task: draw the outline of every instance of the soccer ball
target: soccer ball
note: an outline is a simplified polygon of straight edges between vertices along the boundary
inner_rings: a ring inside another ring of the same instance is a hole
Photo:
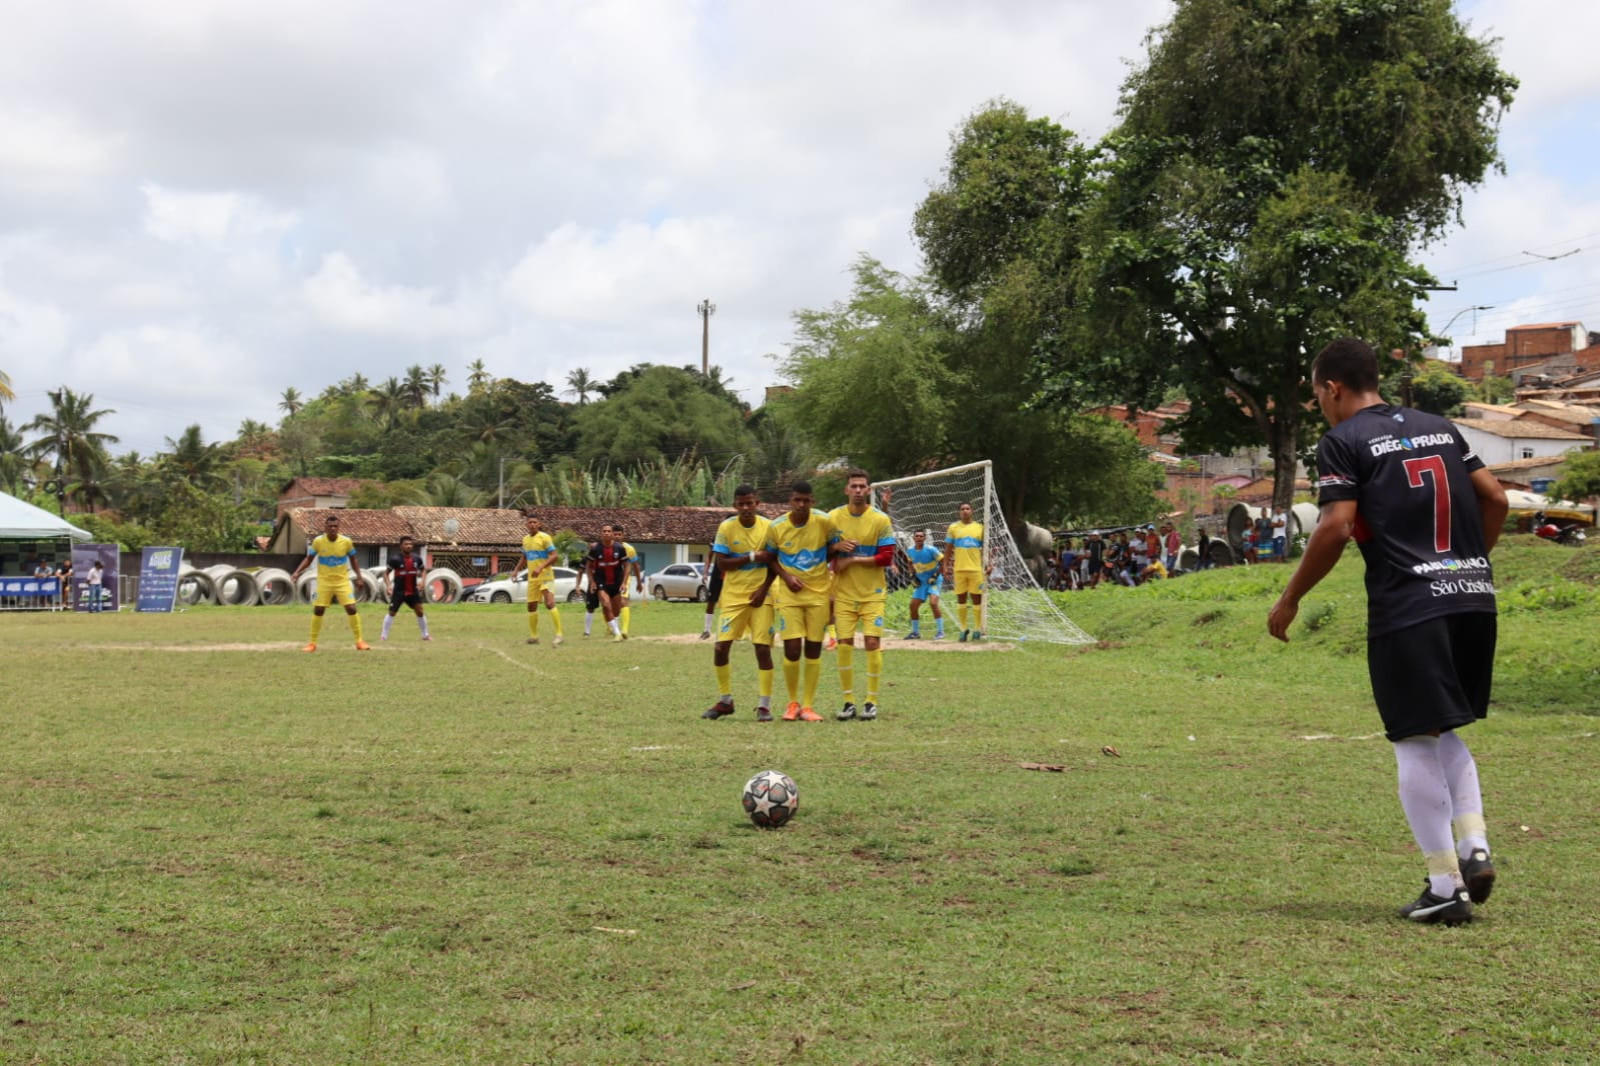
[[[742,801],[744,809],[759,828],[777,828],[787,823],[797,810],[799,805],[798,789],[792,779],[779,771],[767,770],[750,779],[744,787]]]

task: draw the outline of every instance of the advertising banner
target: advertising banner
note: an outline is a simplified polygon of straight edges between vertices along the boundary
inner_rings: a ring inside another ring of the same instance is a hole
[[[182,547],[145,547],[142,553],[136,610],[140,612],[170,613],[174,607],[183,552]]]
[[[53,599],[60,593],[60,580],[54,577],[44,578],[9,576],[0,578],[0,598],[25,599]]]
[[[73,610],[91,613],[106,611],[115,612],[120,608],[119,579],[119,550],[116,544],[75,544],[72,549],[73,571],[71,595]],[[92,572],[97,561],[101,566],[97,581],[92,578]]]

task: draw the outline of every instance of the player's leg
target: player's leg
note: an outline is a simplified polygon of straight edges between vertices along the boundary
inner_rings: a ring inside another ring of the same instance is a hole
[[[824,644],[826,650],[833,650],[836,645],[838,632],[835,621],[835,600],[830,593],[827,606],[827,619],[824,628]]]
[[[302,649],[307,652],[315,652],[323,623],[326,607],[331,601],[331,594],[319,589],[313,609],[313,615],[310,628],[309,643]]]
[[[349,592],[343,592],[334,594],[344,608],[355,642],[355,646],[358,651],[370,650],[370,646],[364,642],[360,614],[353,593]]]
[[[773,623],[773,608],[767,603],[758,608],[752,608],[752,628],[751,637],[758,668],[758,705],[756,716],[758,722],[772,722],[771,701],[774,682],[774,668],[772,659]]]
[[[547,582],[542,591],[542,598],[556,634],[552,641],[552,646],[560,646],[564,641],[562,620],[553,590]]]
[[[974,641],[982,639],[985,621],[984,616],[984,595],[980,592],[976,592],[971,595],[973,626],[969,639]]]
[[[785,604],[776,608],[776,638],[782,642],[784,655],[782,670],[788,701],[783,718],[787,721],[798,720],[801,705],[799,701],[801,669],[801,661],[803,650],[804,618],[803,609],[797,605]]]
[[[862,720],[873,720],[877,717],[883,667],[883,653],[881,644],[884,627],[884,603],[870,603],[862,621],[866,666],[866,700],[858,717]]]
[[[539,622],[538,618],[539,594],[539,587],[533,583],[533,579],[530,579],[527,592],[527,622],[529,635],[526,644],[539,644]]]
[[[592,632],[592,626],[595,614],[601,605],[597,586],[591,585],[585,593],[585,608],[584,637],[590,636]]]
[[[1440,758],[1451,794],[1453,828],[1461,871],[1473,904],[1488,900],[1497,875],[1492,863],[1477,766],[1471,752],[1456,730],[1447,730],[1440,736]],[[1497,638],[1497,616],[1484,613],[1451,616],[1449,620],[1452,664],[1467,706],[1478,719],[1486,716],[1492,681],[1494,655]]]
[[[941,607],[940,597],[936,587],[929,590],[928,602],[933,614],[936,628],[935,639],[941,640],[945,637],[944,618]]]
[[[623,640],[618,617],[618,600],[614,589],[603,585],[600,592],[604,619],[607,626],[612,635],[613,642],[619,642]]]
[[[914,587],[909,603],[909,620],[910,624],[906,639],[920,639],[920,610],[927,594],[926,587],[920,584]]]
[[[380,641],[388,641],[394,619],[405,598],[397,585],[391,593],[386,613],[381,626]]]
[[[854,686],[854,668],[855,634],[858,623],[860,603],[849,599],[834,600],[833,611],[833,620],[837,637],[836,651],[836,665],[842,697],[842,705],[836,717],[840,721],[852,720],[857,714]]]
[[[732,685],[731,654],[732,643],[741,637],[748,622],[747,616],[743,613],[729,612],[722,621],[720,638],[714,646],[713,665],[719,695],[717,701],[702,714],[701,718],[713,720],[734,714],[734,701]]]
[[[1401,909],[1401,916],[1416,921],[1458,924],[1472,919],[1470,896],[1462,880],[1452,827],[1452,794],[1440,750],[1441,733],[1476,720],[1452,671],[1448,619],[1439,617],[1368,641],[1369,670],[1374,696],[1388,739],[1395,745],[1400,803],[1427,866],[1427,888],[1417,900]]]
[[[628,639],[631,619],[631,601],[627,591],[627,580],[625,576],[616,599],[619,627],[624,639]]]
[[[820,680],[823,640],[831,610],[830,605],[813,605],[804,608],[804,644],[802,708],[798,718],[803,721],[822,721],[821,716],[814,711],[815,698]]]

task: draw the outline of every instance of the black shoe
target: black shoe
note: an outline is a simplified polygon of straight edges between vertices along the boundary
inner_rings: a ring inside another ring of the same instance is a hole
[[[703,719],[713,720],[734,714],[734,704],[730,701],[719,701],[701,715]]]
[[[917,640],[921,639],[920,633],[916,631],[911,631],[902,639],[909,640]]]
[[[757,709],[755,719],[758,723],[774,721],[774,717],[768,707],[762,706]]]
[[[878,713],[876,704],[870,701],[865,703],[858,715],[859,719],[864,721],[876,719]]]
[[[1467,859],[1461,861],[1460,868],[1472,903],[1477,904],[1485,902],[1491,894],[1496,874],[1488,853],[1482,849],[1475,849]]]
[[[856,705],[852,702],[846,702],[836,716],[838,721],[847,721],[856,717],[857,713]]]
[[[969,631],[965,630],[962,630],[958,639],[958,642],[963,643],[968,641],[969,637]]]
[[[1418,899],[1400,909],[1399,917],[1421,923],[1442,923],[1449,926],[1461,925],[1471,921],[1473,915],[1472,904],[1466,888],[1458,889],[1452,897],[1441,897],[1432,893],[1430,888],[1426,887]]]

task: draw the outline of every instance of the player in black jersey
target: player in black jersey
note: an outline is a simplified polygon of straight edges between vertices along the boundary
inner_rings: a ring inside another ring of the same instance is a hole
[[[1329,344],[1312,364],[1313,392],[1331,428],[1317,450],[1319,520],[1294,574],[1268,617],[1269,632],[1284,642],[1301,600],[1337,563],[1349,538],[1356,539],[1366,565],[1369,673],[1377,707],[1396,754],[1402,807],[1428,865],[1427,885],[1419,898],[1401,909],[1402,918],[1456,925],[1471,920],[1473,904],[1487,900],[1494,881],[1476,764],[1455,730],[1487,715],[1496,637],[1495,597],[1489,557],[1509,509],[1504,492],[1448,419],[1387,404],[1378,393],[1377,358],[1369,344],[1348,337]]]
[[[600,541],[592,545],[588,554],[586,567],[591,594],[597,591],[607,626],[612,631],[612,640],[617,643],[625,639],[621,631],[618,618],[622,586],[627,574],[628,560],[622,544],[615,540],[613,525],[606,523],[602,528]]]
[[[414,610],[423,641],[432,641],[424,610],[425,562],[420,552],[416,550],[414,539],[407,536],[401,539],[399,555],[390,555],[386,574],[390,585],[390,598],[388,610],[382,625],[381,640],[387,641],[395,617],[402,605],[410,606]]]

